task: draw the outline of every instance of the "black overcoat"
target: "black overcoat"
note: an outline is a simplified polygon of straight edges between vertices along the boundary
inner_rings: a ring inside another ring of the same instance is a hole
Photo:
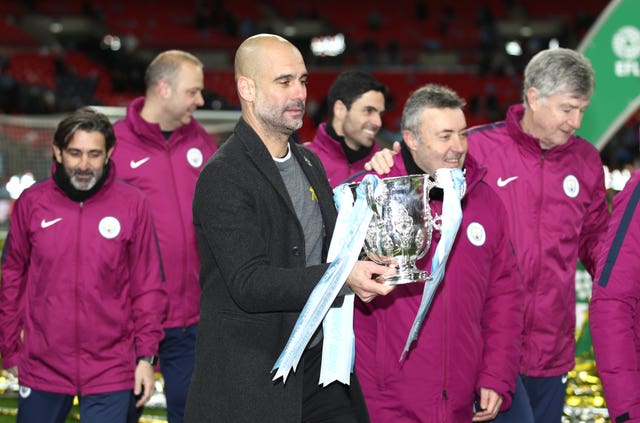
[[[327,264],[306,267],[304,235],[286,188],[272,157],[256,133],[241,119],[230,137],[204,167],[197,184],[193,205],[193,214],[201,261],[201,317],[196,349],[196,365],[187,402],[185,421],[190,423],[225,422],[297,423],[301,421],[303,362],[285,381],[272,381],[271,369],[286,343],[297,319],[311,292],[327,268]],[[321,163],[314,153],[289,140],[289,147],[300,164],[318,198],[324,222],[324,260],[336,219],[333,194]],[[362,418],[366,420],[366,411],[357,379],[352,376],[351,395]]]

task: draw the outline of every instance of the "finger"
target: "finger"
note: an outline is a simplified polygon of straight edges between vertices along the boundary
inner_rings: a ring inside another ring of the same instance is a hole
[[[386,151],[386,153],[383,158],[385,162],[385,166],[390,170],[394,163],[394,157],[393,157],[395,153],[394,153],[390,151]]]
[[[476,412],[473,416],[472,421],[479,421],[477,422],[484,421],[488,421],[493,420],[497,416],[497,412],[493,412],[486,410]]]
[[[483,411],[489,410],[490,400],[490,395],[489,391],[485,389],[481,389],[480,396],[480,406]]]
[[[386,295],[395,289],[396,285],[386,285],[386,280],[383,278],[377,278],[376,281],[377,282],[374,287],[368,288],[370,292],[376,295]]]
[[[472,421],[475,422],[479,422],[492,420],[494,417],[490,414],[485,411],[480,411],[482,412],[475,413],[473,416]]]
[[[143,395],[136,403],[136,408],[140,408],[141,407],[147,402],[144,396]]]
[[[134,389],[134,395],[140,395],[140,394],[142,391],[142,382],[140,378],[136,378],[135,380]]]
[[[487,395],[486,407],[484,408],[489,412],[497,414],[501,405],[502,401],[502,398],[497,393],[493,392],[492,393]]]
[[[136,404],[136,407],[140,407],[147,403],[149,400],[152,394],[153,390],[153,386],[149,381],[145,381],[147,382],[143,385],[144,391],[143,389],[143,394]]]
[[[145,405],[148,399],[144,396],[142,396],[136,403],[135,407],[138,408],[139,408]]]

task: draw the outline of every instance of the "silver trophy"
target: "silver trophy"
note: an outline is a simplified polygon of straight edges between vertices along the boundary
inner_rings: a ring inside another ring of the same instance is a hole
[[[367,186],[366,200],[373,213],[364,244],[364,250],[371,260],[379,264],[396,266],[397,272],[394,276],[382,276],[385,285],[392,285],[416,282],[428,282],[431,278],[427,271],[417,269],[415,263],[426,254],[431,245],[433,230],[440,230],[441,216],[432,217],[429,202],[429,191],[437,185],[426,174],[381,179],[377,187]],[[357,185],[352,184],[353,191]]]

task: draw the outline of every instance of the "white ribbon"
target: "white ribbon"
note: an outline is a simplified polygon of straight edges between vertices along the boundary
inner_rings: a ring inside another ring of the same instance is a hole
[[[429,308],[436,290],[444,276],[446,263],[462,219],[462,212],[460,200],[466,187],[463,172],[459,169],[442,168],[436,171],[436,185],[443,189],[443,201],[441,221],[441,237],[435,250],[430,273],[432,280],[425,283],[422,299],[403,351],[400,358],[400,362],[404,359],[412,344],[418,337],[418,333]]]
[[[338,186],[334,191],[334,197],[339,211],[328,254],[329,267],[312,292],[297,321],[286,345],[271,371],[276,371],[273,381],[281,377],[285,383],[291,369],[295,372],[303,352],[322,320],[326,320],[323,326],[323,349],[320,382],[325,385],[335,380],[348,384],[353,367],[355,348],[353,333],[353,294],[347,295],[344,299],[342,307],[330,309],[332,304],[356,262],[363,245],[369,223],[373,214],[366,201],[366,192],[369,185],[374,189],[378,186],[379,178],[374,175],[367,175],[358,186],[355,204],[349,187],[345,184]]]
[[[334,198],[339,211],[328,254],[329,267],[312,292],[299,317],[288,341],[272,369],[275,373],[273,381],[281,377],[285,383],[290,371],[295,371],[303,352],[323,319],[323,348],[319,383],[325,386],[334,381],[349,384],[355,356],[355,343],[353,331],[353,294],[346,295],[341,307],[330,308],[359,256],[373,212],[368,205],[366,198],[368,186],[375,191],[379,185],[379,177],[367,174],[356,190],[357,194],[355,204],[349,185],[343,184],[334,189]],[[464,193],[465,181],[462,171],[458,169],[441,169],[436,172],[436,184],[444,191],[441,228],[441,238],[435,250],[431,270],[432,281],[425,283],[422,300],[400,359],[403,360],[411,345],[416,339],[437,288],[444,276],[445,266],[462,219],[460,200]]]

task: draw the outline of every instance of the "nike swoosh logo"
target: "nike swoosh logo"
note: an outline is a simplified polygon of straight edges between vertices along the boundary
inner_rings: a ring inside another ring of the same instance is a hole
[[[48,221],[44,219],[41,222],[41,227],[43,228],[47,228],[61,221],[63,219],[61,218],[55,218],[55,219]]]
[[[135,169],[139,167],[145,163],[149,160],[150,160],[150,157],[146,157],[144,158],[136,161],[132,160],[130,162],[130,167],[133,169]]]
[[[512,176],[514,177],[510,177],[503,180],[500,176],[497,181],[497,186],[500,187],[504,187],[511,182],[519,178],[517,177],[519,176]]]

